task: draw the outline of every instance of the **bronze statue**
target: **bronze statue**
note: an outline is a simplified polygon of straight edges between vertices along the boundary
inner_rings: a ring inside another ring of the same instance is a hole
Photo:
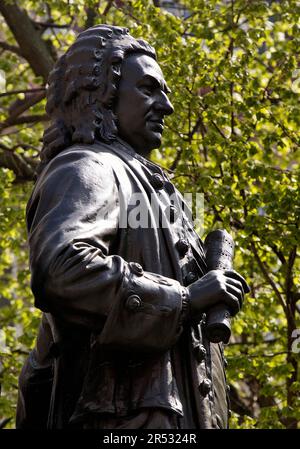
[[[182,210],[182,198],[164,171],[148,159],[152,149],[160,147],[165,117],[174,111],[168,97],[169,91],[152,47],[142,40],[136,40],[123,28],[104,25],[97,25],[81,33],[75,42],[58,61],[50,75],[46,109],[51,119],[51,126],[45,131],[40,172],[27,208],[27,219],[30,253],[31,283],[36,305],[43,313],[36,346],[25,363],[20,377],[17,428],[178,429],[227,428],[228,424],[228,404],[222,343],[210,343],[203,332],[206,314],[210,307],[225,303],[232,316],[238,312],[248,287],[243,277],[233,270],[207,270],[203,244],[193,228],[190,216]],[[143,205],[147,223],[132,225],[136,206],[130,200],[137,195]]]

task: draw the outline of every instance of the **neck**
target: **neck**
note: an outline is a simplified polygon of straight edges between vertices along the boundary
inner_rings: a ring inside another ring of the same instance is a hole
[[[151,151],[153,150],[147,150],[149,151],[143,150],[136,150],[134,149],[135,152],[143,157],[147,159],[150,159]]]
[[[124,144],[128,147],[134,152],[139,155],[147,159],[150,159],[150,157],[152,150],[148,150],[137,148],[133,146],[128,142],[122,138],[123,137],[118,136],[118,140],[122,143]]]

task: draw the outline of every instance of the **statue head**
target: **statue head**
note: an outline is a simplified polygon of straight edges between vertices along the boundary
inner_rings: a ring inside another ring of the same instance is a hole
[[[42,164],[46,163],[62,150],[75,143],[91,144],[98,140],[110,143],[114,141],[118,135],[134,147],[137,152],[146,153],[160,145],[160,139],[163,128],[163,116],[174,111],[167,97],[168,90],[159,66],[156,61],[156,51],[144,40],[133,38],[125,28],[105,25],[97,25],[82,32],[70,48],[56,63],[49,77],[46,110],[52,123],[44,132],[44,147],[41,154]],[[145,118],[141,119],[143,113]]]

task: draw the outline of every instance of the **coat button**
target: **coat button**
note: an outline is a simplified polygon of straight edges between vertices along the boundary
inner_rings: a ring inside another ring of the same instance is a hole
[[[198,279],[196,274],[192,272],[190,272],[186,275],[185,280],[186,285],[189,285],[196,281]]]
[[[139,276],[142,276],[144,273],[144,271],[142,267],[139,263],[138,263],[133,262],[129,263],[130,268],[133,273]]]
[[[162,189],[164,186],[164,182],[163,178],[160,174],[156,173],[154,174],[153,174],[150,181],[152,185],[155,189]]]
[[[177,249],[180,256],[180,257],[184,257],[187,252],[189,248],[189,246],[188,242],[184,239],[179,239],[176,243],[176,249]]]
[[[196,355],[198,362],[200,362],[204,360],[206,355],[206,350],[204,346],[204,345],[201,344],[195,348],[196,350]]]
[[[200,393],[205,397],[210,392],[211,388],[211,381],[209,379],[205,379],[201,382],[200,387]]]
[[[137,295],[131,295],[127,298],[125,305],[128,310],[132,311],[136,311],[141,305],[141,300],[139,296]]]

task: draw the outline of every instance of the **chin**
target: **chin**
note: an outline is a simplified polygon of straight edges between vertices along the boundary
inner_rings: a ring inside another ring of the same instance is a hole
[[[162,134],[158,132],[151,132],[151,135],[148,131],[148,133],[144,133],[143,138],[135,142],[131,141],[131,145],[135,150],[136,152],[145,156],[149,156],[150,152],[155,149],[159,148],[161,146],[162,138]]]
[[[151,136],[151,140],[149,139],[148,147],[150,151],[151,150],[161,147],[162,137],[161,133],[154,133],[156,134]]]

